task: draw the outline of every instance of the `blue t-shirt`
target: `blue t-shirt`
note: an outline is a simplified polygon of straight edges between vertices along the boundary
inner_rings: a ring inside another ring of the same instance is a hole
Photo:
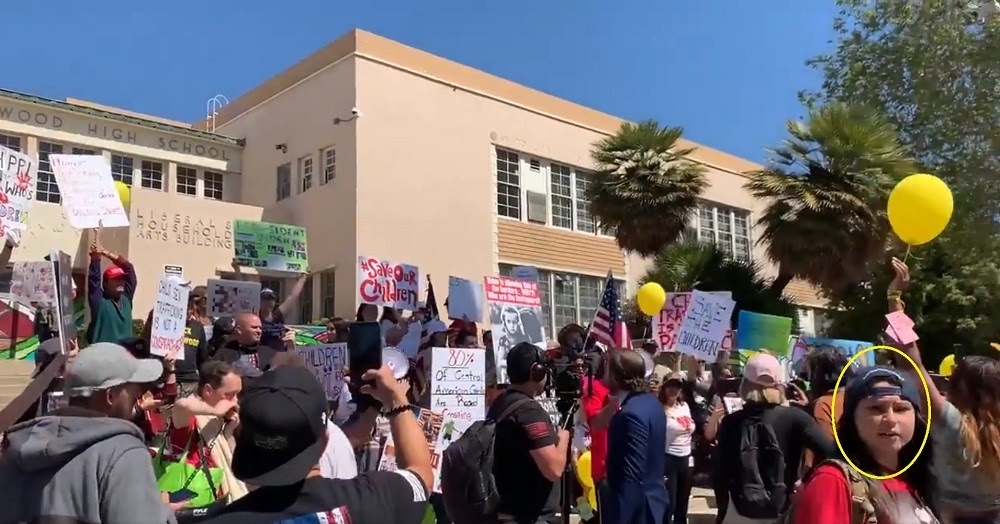
[[[279,309],[275,308],[271,314],[270,321],[261,315],[262,333],[261,344],[265,345],[279,351],[284,350],[284,344],[282,337],[286,328],[284,321],[283,315]]]

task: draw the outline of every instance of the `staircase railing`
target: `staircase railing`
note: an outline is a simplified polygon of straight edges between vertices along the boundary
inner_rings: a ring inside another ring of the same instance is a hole
[[[58,355],[53,360],[44,370],[29,383],[22,393],[15,398],[4,408],[0,412],[0,432],[5,432],[11,426],[17,423],[28,410],[33,407],[46,391],[54,380],[58,377],[67,359],[66,355]]]

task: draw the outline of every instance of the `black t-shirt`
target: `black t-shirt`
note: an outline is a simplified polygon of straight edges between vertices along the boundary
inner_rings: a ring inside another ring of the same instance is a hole
[[[742,423],[746,417],[763,411],[761,418],[764,423],[771,427],[782,450],[786,467],[785,478],[786,486],[793,486],[799,479],[799,471],[804,449],[809,449],[821,457],[837,456],[836,445],[823,431],[813,417],[798,407],[782,406],[763,406],[747,404],[743,409],[724,417],[719,426],[716,451],[717,455],[713,477],[717,479],[727,479],[735,475],[727,466],[739,465],[739,454]]]
[[[501,499],[498,512],[516,517],[520,520],[533,522],[539,518],[552,517],[558,509],[559,497],[558,484],[545,478],[530,455],[530,451],[558,444],[558,435],[546,411],[536,402],[529,402],[520,406],[504,419],[497,422],[494,449],[494,476]],[[489,418],[496,417],[515,401],[529,397],[520,391],[509,390],[494,401],[488,414]]]
[[[214,359],[233,364],[241,361],[261,371],[266,371],[270,369],[272,358],[279,352],[268,346],[261,344],[253,346],[245,346],[234,340],[223,345],[215,355]]]
[[[200,367],[208,359],[208,349],[204,325],[198,320],[189,320],[186,325],[183,338],[184,346],[184,359],[175,361],[175,372],[177,381],[181,383],[192,383],[198,381]]]
[[[291,487],[264,487],[253,491],[229,505],[206,522],[216,524],[420,524],[426,511],[427,492],[419,478],[407,469],[394,472],[385,471],[363,474],[350,480],[313,477]]]

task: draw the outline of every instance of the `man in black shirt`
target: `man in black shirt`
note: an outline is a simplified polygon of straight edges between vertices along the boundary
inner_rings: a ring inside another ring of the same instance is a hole
[[[262,371],[270,370],[270,363],[277,351],[269,346],[261,344],[262,332],[262,324],[260,319],[257,315],[250,313],[241,313],[235,316],[235,327],[229,341],[224,344],[215,355],[215,359],[232,364],[242,362]]]
[[[375,386],[362,386],[362,392],[373,396],[382,403],[390,422],[399,470],[368,473],[349,480],[323,478],[318,462],[328,442],[326,430],[326,399],[324,389],[309,369],[298,366],[280,366],[254,379],[241,400],[240,421],[232,464],[233,475],[254,490],[227,507],[207,521],[216,524],[315,523],[386,524],[419,524],[426,510],[428,493],[434,481],[427,442],[406,398],[406,386],[397,382],[388,367],[367,372],[363,378]]]
[[[500,522],[530,524],[554,522],[559,500],[558,482],[564,471],[570,438],[568,430],[554,428],[547,413],[534,399],[543,392],[546,376],[544,351],[525,341],[513,347],[506,355],[507,372],[510,382],[510,388],[494,401],[489,411],[488,418],[494,419],[514,404],[518,403],[511,413],[497,422],[494,449],[494,475],[500,496],[499,513]]]

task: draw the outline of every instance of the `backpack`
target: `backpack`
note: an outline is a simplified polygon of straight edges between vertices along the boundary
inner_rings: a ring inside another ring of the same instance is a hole
[[[729,491],[732,502],[739,515],[752,519],[778,518],[786,507],[788,491],[785,482],[785,460],[778,440],[772,428],[763,422],[762,413],[749,413],[739,422],[739,446],[740,460],[736,464],[736,470],[729,475]]]
[[[835,459],[828,459],[815,466],[813,472],[820,466],[829,464],[838,467],[848,481],[851,500],[851,517],[850,524],[878,524],[874,506],[870,499],[871,484],[855,470],[843,461]],[[797,505],[796,497],[793,497],[788,509],[775,524],[792,524],[794,520],[794,515]],[[802,484],[809,482],[807,477]]]
[[[455,524],[480,524],[494,517],[500,502],[500,497],[493,474],[495,433],[497,422],[502,421],[519,407],[533,401],[530,397],[513,402],[493,420],[489,419],[475,422],[456,440],[443,451],[440,473],[440,482],[443,502],[448,515]]]

